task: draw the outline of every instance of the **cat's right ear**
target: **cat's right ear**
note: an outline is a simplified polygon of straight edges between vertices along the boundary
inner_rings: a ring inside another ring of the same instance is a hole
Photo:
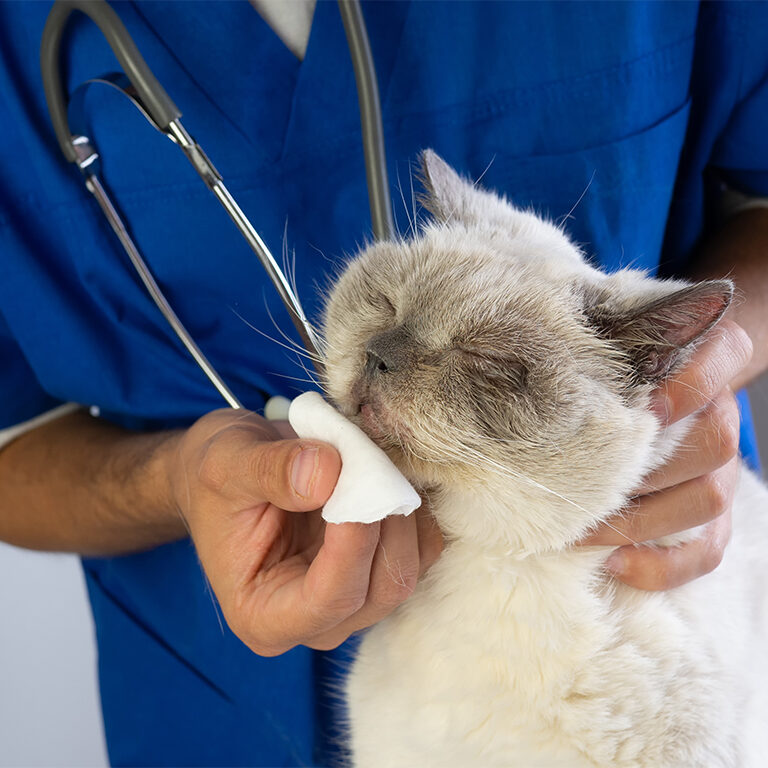
[[[426,193],[421,197],[421,202],[438,221],[444,222],[461,213],[466,204],[465,199],[466,193],[464,189],[466,182],[436,153],[432,149],[427,149],[422,152],[420,157],[421,167],[421,179]]]
[[[426,149],[420,154],[421,170],[420,176],[425,192],[419,196],[419,201],[433,216],[439,223],[449,223],[453,222],[469,225],[484,223],[499,225],[508,229],[514,225],[515,209],[506,201],[495,194],[479,187],[461,176],[447,163],[431,149]]]

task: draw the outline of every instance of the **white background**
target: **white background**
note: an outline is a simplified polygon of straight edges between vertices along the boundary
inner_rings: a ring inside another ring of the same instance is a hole
[[[75,557],[27,552],[0,544],[0,768],[54,766],[61,768],[88,768],[107,765],[98,705],[92,620],[86,600],[84,582],[79,562]],[[768,464],[768,377],[764,377],[752,390],[752,403],[764,456]]]

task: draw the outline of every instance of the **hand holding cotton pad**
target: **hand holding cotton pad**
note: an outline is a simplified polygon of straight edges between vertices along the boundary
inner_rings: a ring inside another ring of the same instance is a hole
[[[393,514],[408,515],[421,505],[421,498],[381,449],[373,443],[367,435],[332,407],[316,392],[306,392],[292,401],[288,415],[289,422],[299,437],[322,440],[332,445],[340,452],[342,469],[333,493],[323,508],[322,516],[327,522],[338,523],[352,522],[373,523]]]

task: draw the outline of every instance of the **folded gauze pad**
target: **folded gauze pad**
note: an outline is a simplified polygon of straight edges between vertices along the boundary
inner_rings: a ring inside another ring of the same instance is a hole
[[[418,494],[380,448],[374,444],[366,434],[332,407],[316,392],[306,392],[292,401],[288,415],[289,422],[299,437],[324,441],[332,445],[340,452],[342,469],[334,491],[324,507],[322,516],[327,522],[336,523],[354,522],[373,523],[393,514],[408,515],[421,505],[421,500]]]

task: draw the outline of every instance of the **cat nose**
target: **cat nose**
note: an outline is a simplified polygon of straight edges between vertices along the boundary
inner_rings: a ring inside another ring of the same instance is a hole
[[[377,355],[376,353],[369,350],[366,353],[366,364],[365,366],[366,374],[370,377],[380,374],[388,373],[390,370],[390,366],[387,361]]]
[[[368,377],[374,377],[384,374],[393,373],[401,369],[408,358],[410,347],[410,340],[407,332],[402,328],[397,328],[377,335],[370,339],[366,347],[366,357],[365,372]]]

